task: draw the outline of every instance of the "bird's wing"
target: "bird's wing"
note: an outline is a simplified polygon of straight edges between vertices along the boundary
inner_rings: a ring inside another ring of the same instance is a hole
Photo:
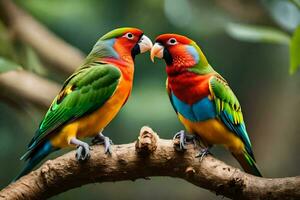
[[[121,71],[116,67],[112,65],[99,63],[94,63],[92,67],[82,69],[75,73],[65,82],[63,87],[52,103],[33,139],[28,145],[29,149],[34,148],[35,145],[38,144],[52,132],[60,128],[65,124],[92,112],[96,110],[102,106],[114,93],[121,77]]]
[[[247,152],[254,158],[251,147],[251,143],[248,135],[246,129],[245,124],[243,118],[241,107],[237,98],[231,89],[226,81],[219,75],[215,75],[210,78],[209,83],[209,88],[215,105],[218,118],[226,125],[226,127],[238,136],[244,142]]]

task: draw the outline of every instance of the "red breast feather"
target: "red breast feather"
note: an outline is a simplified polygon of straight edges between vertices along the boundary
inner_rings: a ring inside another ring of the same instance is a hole
[[[185,71],[187,72],[181,72],[174,76],[168,76],[168,83],[171,90],[177,98],[178,98],[182,101],[190,105],[194,104],[195,103],[203,98],[207,97],[210,93],[209,88],[209,83],[208,83],[210,78],[213,74],[202,75],[198,75],[192,72],[191,72]],[[167,67],[167,71],[172,71],[171,67]]]

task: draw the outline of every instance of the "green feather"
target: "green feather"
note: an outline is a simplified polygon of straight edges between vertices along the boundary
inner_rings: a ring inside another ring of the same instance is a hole
[[[192,72],[200,75],[212,73],[216,73],[212,67],[211,67],[206,58],[204,54],[201,50],[199,46],[195,43],[197,42],[192,41],[190,45],[189,43],[190,46],[194,47],[194,48],[197,52],[199,56],[199,60],[197,64],[189,69],[187,70]]]
[[[227,126],[227,124],[231,124],[231,126],[239,125],[243,125],[244,124],[243,117],[240,104],[237,98],[231,89],[228,85],[224,78],[217,74],[211,78],[209,82],[211,90],[212,95],[213,95],[217,113],[220,117],[222,111],[226,112],[228,115],[232,117],[232,119],[228,119],[224,122]],[[247,130],[240,130],[242,131],[236,133],[244,142],[249,151],[249,152],[252,156],[251,152],[251,143],[248,135],[246,131]]]
[[[100,38],[101,41],[119,37],[123,35],[127,32],[131,30],[133,28],[127,27],[123,27],[125,28],[121,28],[115,29],[107,33]]]
[[[94,111],[102,106],[114,93],[120,80],[121,74],[120,70],[115,66],[108,64],[96,64],[88,68],[84,68],[78,71],[67,80],[59,95],[56,97],[41,123],[37,132],[31,143],[28,145],[32,148],[39,143],[49,135],[59,129],[64,125],[69,122],[84,116]]]

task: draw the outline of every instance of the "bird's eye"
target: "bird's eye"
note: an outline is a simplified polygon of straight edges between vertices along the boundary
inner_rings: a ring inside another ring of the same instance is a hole
[[[174,38],[170,38],[168,41],[169,46],[170,45],[174,45],[177,44],[177,40]]]
[[[127,33],[123,36],[131,40],[135,37],[134,36],[133,34],[129,32],[130,33]]]

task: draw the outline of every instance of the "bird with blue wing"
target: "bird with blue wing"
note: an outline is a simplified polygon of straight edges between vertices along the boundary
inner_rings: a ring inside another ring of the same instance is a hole
[[[220,144],[226,147],[238,161],[246,172],[258,176],[262,176],[256,164],[251,143],[246,128],[240,104],[237,98],[224,78],[212,68],[198,45],[192,40],[187,37],[176,34],[162,34],[156,38],[155,43],[151,51],[151,56],[152,62],[157,57],[165,60],[166,64],[167,80],[167,91],[172,105],[180,121],[188,132],[199,137],[206,147],[198,154],[201,158],[209,152],[209,148],[215,144]],[[186,147],[187,136],[183,130],[174,135],[180,139],[180,149],[184,150]]]

